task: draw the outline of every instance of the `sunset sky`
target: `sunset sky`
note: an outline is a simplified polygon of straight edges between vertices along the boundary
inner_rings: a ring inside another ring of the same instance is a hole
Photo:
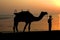
[[[17,9],[18,11],[25,10],[31,10],[29,11],[34,12],[38,13],[42,11],[46,11],[51,14],[56,14],[60,13],[60,0],[0,0],[0,15],[1,13],[4,14],[13,14],[14,9]],[[54,11],[54,12],[53,13],[53,11]]]
[[[13,15],[15,9],[17,9],[18,12],[22,10],[29,10],[33,15],[38,16],[39,15],[41,11],[45,11],[49,13],[48,14],[53,16],[53,18],[54,22],[53,20],[53,26],[56,27],[59,26],[59,20],[60,8],[60,0],[0,0],[0,15],[9,14],[9,15]],[[55,29],[57,28],[53,28]]]

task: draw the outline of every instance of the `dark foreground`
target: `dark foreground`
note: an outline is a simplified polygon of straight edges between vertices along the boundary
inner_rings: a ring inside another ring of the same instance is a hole
[[[35,31],[31,32],[24,32],[12,33],[0,33],[0,39],[4,40],[2,39],[10,40],[8,39],[12,40],[13,38],[13,40],[17,39],[18,40],[23,39],[21,40],[25,39],[29,39],[27,40],[31,39],[32,40],[32,38],[37,39],[42,39],[46,38],[44,39],[51,38],[49,39],[54,38],[55,39],[56,38],[60,38],[60,31],[49,31],[51,32],[47,31]]]

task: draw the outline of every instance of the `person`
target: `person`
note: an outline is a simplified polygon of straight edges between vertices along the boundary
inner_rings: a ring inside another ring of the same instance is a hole
[[[50,15],[48,20],[49,30],[50,31],[51,31],[52,23],[52,16]]]

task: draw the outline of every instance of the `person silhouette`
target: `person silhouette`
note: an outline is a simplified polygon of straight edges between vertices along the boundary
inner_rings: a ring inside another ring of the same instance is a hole
[[[50,15],[48,20],[49,30],[50,31],[51,31],[52,23],[52,16]]]

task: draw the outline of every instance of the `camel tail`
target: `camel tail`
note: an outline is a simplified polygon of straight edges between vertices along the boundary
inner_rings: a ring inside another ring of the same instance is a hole
[[[18,13],[14,13],[14,15],[18,15]]]

